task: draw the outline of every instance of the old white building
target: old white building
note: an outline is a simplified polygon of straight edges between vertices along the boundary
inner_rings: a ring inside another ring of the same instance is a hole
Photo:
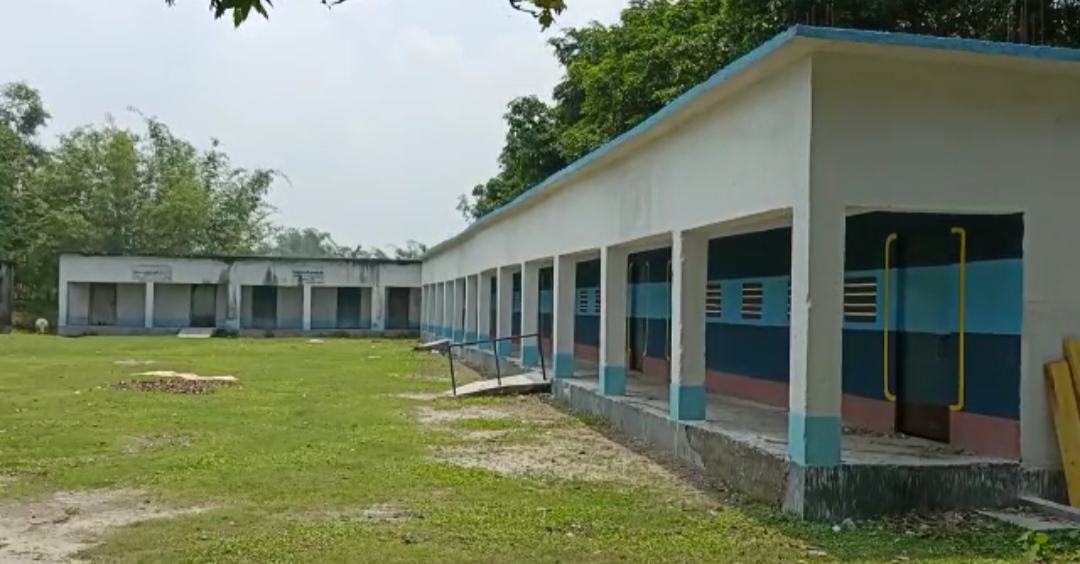
[[[1062,338],[1080,333],[1080,301],[1068,256],[1079,239],[1080,51],[977,41],[796,26],[737,61],[637,126],[431,250],[423,262],[425,332],[460,340],[540,333],[542,340],[521,339],[519,354],[500,341],[497,352],[534,365],[542,353],[553,360],[556,394],[694,462],[716,468],[720,477],[778,496],[792,512],[828,517],[1005,502],[1024,492],[1061,497],[1060,462],[1042,373],[1045,362],[1062,357]],[[876,439],[844,429],[879,431],[884,438]],[[892,432],[918,438],[895,443]],[[710,433],[730,440],[712,444]]]
[[[278,335],[324,333],[377,334],[412,334],[419,330],[421,265],[418,261],[223,257],[183,257],[115,256],[64,254],[60,260],[58,332],[65,335],[102,334],[171,333],[187,328],[214,328],[252,335],[271,333]]]

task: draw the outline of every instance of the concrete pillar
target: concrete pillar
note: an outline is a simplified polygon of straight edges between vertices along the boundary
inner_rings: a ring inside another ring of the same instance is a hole
[[[628,255],[625,251],[614,247],[603,247],[601,251],[600,365],[600,392],[605,395],[626,395],[626,371],[625,364],[627,352],[626,332]]]
[[[574,353],[575,341],[574,331],[576,312],[576,271],[577,263],[572,257],[563,255],[555,258],[553,273],[553,369],[554,378],[568,378],[573,377],[575,369]]]
[[[302,327],[304,331],[311,331],[312,305],[312,286],[303,283],[302,288],[303,295],[302,312]]]
[[[497,274],[497,311],[496,315],[497,331],[497,337],[502,338],[512,336],[513,275],[514,269],[506,267],[500,267]],[[498,341],[496,353],[498,357],[509,357],[512,349],[511,341]]]
[[[425,285],[425,292],[423,297],[423,301],[425,330],[425,334],[430,337],[434,332],[434,293],[432,284]]]
[[[526,335],[538,333],[539,310],[539,276],[540,264],[535,262],[521,264],[521,334]],[[530,337],[521,339],[522,364],[527,367],[535,367],[540,365],[540,346],[539,337]]]
[[[466,341],[473,342],[477,340],[477,315],[478,285],[479,279],[477,275],[470,275],[465,278],[465,325],[464,332]]]
[[[687,231],[673,233],[672,255],[671,334],[671,374],[669,410],[671,418],[678,421],[704,420],[706,413],[705,366],[706,347],[705,332],[706,328],[705,309],[708,256],[708,239],[703,234]]]
[[[443,283],[443,305],[442,309],[443,317],[443,337],[449,339],[453,339],[453,293],[454,281],[447,281]]]
[[[386,288],[378,283],[371,289],[371,329],[375,331],[383,331],[386,325],[385,321],[384,305],[386,298]]]
[[[153,327],[155,295],[155,284],[152,282],[145,283],[144,310],[144,327],[148,329]]]
[[[477,287],[476,316],[477,314],[477,339],[481,341],[479,348],[482,350],[490,350],[491,347],[488,341],[493,334],[490,320],[491,298],[490,287],[492,276],[488,273],[480,273],[477,277],[478,282]]]
[[[431,286],[431,313],[430,330],[434,338],[441,338],[441,288],[439,283],[433,283]]]
[[[465,292],[464,283],[464,279],[458,278],[452,282],[452,337],[455,342],[460,342],[464,341],[464,320],[463,315],[464,307],[464,296]]]
[[[845,216],[843,207],[823,194],[811,193],[809,201],[795,206],[792,236],[792,296],[790,330],[790,373],[788,434],[790,459],[797,465],[822,467],[835,466],[841,464],[842,334],[843,306],[843,278],[845,235]]]
[[[420,330],[421,338],[424,338],[427,334],[427,329],[428,323],[427,318],[428,310],[427,310],[429,303],[427,299],[428,297],[427,286],[423,284],[420,288],[420,314]]]
[[[442,282],[434,284],[434,310],[433,315],[435,328],[434,333],[437,338],[443,338],[445,335],[445,304],[444,285]]]
[[[225,324],[228,329],[234,331],[239,331],[241,327],[242,297],[242,288],[241,284],[231,281],[227,283],[226,308],[226,315]]]

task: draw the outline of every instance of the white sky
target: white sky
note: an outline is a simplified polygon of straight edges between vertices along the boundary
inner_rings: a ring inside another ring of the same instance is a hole
[[[277,0],[267,22],[256,14],[238,31],[226,20],[213,20],[205,0],[179,0],[176,8],[166,9],[164,0],[0,0],[0,83],[24,80],[41,91],[53,119],[46,141],[75,126],[102,122],[108,113],[124,124],[137,124],[126,109],[133,106],[164,121],[177,134],[204,147],[216,136],[238,166],[280,168],[293,183],[278,182],[270,197],[279,224],[328,230],[339,243],[386,246],[414,239],[433,245],[466,225],[454,208],[457,196],[493,174],[506,129],[501,117],[510,98],[533,93],[547,99],[561,72],[539,27],[528,15],[512,11],[505,0],[351,0],[328,11],[315,0]],[[565,25],[615,21],[627,0],[569,0],[570,10],[557,23]]]

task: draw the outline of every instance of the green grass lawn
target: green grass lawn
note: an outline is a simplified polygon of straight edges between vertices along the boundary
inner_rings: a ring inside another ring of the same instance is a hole
[[[153,505],[202,511],[114,528],[82,556],[94,562],[317,563],[354,562],[656,563],[683,562],[1026,562],[1019,531],[972,518],[961,521],[863,523],[837,533],[830,526],[798,523],[767,509],[706,496],[652,462],[618,446],[581,421],[560,414],[537,399],[425,400],[421,394],[446,389],[444,358],[411,352],[407,341],[329,340],[321,344],[281,339],[259,340],[95,337],[76,339],[18,335],[0,339],[0,512],[62,492],[97,490],[137,490]],[[242,383],[204,396],[114,389],[114,383],[148,369],[236,375]],[[515,456],[538,451],[554,458],[524,475],[514,471]],[[470,457],[511,468],[505,473],[459,464]],[[441,411],[464,408],[476,416],[459,420]],[[153,366],[117,365],[128,359],[157,361]],[[581,478],[566,472],[580,466]]]

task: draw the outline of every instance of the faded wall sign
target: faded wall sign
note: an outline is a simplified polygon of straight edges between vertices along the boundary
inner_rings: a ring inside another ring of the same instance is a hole
[[[171,282],[173,278],[172,267],[168,265],[140,265],[132,268],[132,279],[144,282]]]
[[[323,284],[325,279],[325,272],[321,269],[293,269],[292,272],[294,278],[298,284],[319,285]]]

